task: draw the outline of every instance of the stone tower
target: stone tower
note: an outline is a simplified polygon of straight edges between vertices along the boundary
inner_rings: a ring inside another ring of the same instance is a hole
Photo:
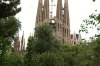
[[[20,49],[20,42],[19,35],[15,38],[14,43],[13,51],[15,51],[13,52],[19,53]]]
[[[53,31],[54,37],[55,35],[58,39],[59,40],[63,43],[61,44],[71,44],[70,28],[69,11],[68,6],[68,0],[64,0],[64,4],[63,4],[62,5],[62,0],[57,0],[57,1],[56,16],[52,17],[49,17],[50,11],[49,12],[50,6],[49,4],[50,0],[44,0],[44,4],[43,5],[43,0],[39,0],[38,4],[38,8],[37,13],[35,27],[36,27],[42,24],[46,23],[52,25],[50,26],[55,26],[53,27]],[[64,5],[64,7],[62,6]]]
[[[23,34],[21,38],[21,44],[20,49],[21,47],[20,54],[22,54],[23,56],[25,49],[25,40],[24,36],[24,32],[23,30]]]
[[[14,40],[14,43],[11,45],[13,45],[12,48],[12,52],[14,52],[20,54],[20,46],[21,44],[19,34],[17,34]]]
[[[14,41],[14,44],[12,45],[14,45],[12,49],[13,52],[18,53],[23,55],[25,52],[25,40],[24,36],[24,32],[23,30],[23,34],[21,38],[19,38],[19,34],[17,35]]]

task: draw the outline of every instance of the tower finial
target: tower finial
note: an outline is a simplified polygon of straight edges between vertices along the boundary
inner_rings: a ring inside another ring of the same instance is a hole
[[[44,5],[43,12],[42,16],[43,14],[43,19],[49,19],[49,0],[44,0]]]
[[[43,5],[43,1],[41,0],[39,0],[38,5],[37,14],[36,19],[36,23],[43,21],[42,20],[42,13]]]
[[[63,22],[68,24],[66,25],[70,25],[69,20],[69,13],[68,4],[68,0],[65,0],[64,9],[64,18],[65,22]]]
[[[63,10],[62,5],[62,0],[58,0],[57,3],[57,8],[56,17],[60,20],[62,20],[62,15],[63,17],[62,12],[62,8]]]
[[[23,50],[24,44],[24,30],[22,35],[21,42],[21,49],[23,52],[24,48]]]

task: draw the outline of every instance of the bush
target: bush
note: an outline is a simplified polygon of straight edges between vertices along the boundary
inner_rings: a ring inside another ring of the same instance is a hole
[[[61,57],[58,53],[54,53],[46,52],[45,53],[39,54],[34,54],[32,60],[31,64],[29,65],[32,66],[63,66],[64,62],[63,64],[63,58],[61,58]],[[28,66],[28,65],[27,64],[27,66]]]
[[[15,53],[11,53],[9,56],[9,54],[5,56],[5,61],[4,66],[23,66],[23,57],[20,55]]]

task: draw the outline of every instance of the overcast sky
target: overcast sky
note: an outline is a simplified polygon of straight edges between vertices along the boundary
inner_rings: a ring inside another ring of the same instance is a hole
[[[96,11],[94,10],[96,10],[100,11],[100,0],[96,0],[96,2],[92,2],[92,0],[68,0],[69,4],[69,8],[70,20],[70,24],[71,32],[72,34],[75,30],[76,33],[78,33],[78,31],[80,28],[80,24],[82,23],[83,19],[89,18],[87,17],[92,13]],[[36,15],[37,11],[38,0],[21,0],[21,5],[22,11],[21,12],[17,14],[17,18],[19,18],[19,19],[22,23],[21,22],[22,26],[22,31],[20,31],[20,34],[22,34],[23,30],[26,38],[31,34],[29,33],[33,33],[34,32],[34,28],[36,19]],[[89,35],[85,36],[85,35],[82,34],[82,37],[85,38],[91,36]],[[56,3],[55,4],[56,6]]]

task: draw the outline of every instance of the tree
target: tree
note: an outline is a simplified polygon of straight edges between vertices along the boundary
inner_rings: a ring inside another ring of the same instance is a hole
[[[16,34],[17,33],[18,33],[20,27],[21,29],[21,25],[19,20],[14,17],[7,17],[9,18],[1,19],[0,22],[0,37],[7,38],[15,39],[14,38],[14,37]]]
[[[87,44],[84,44],[73,46],[59,45],[59,41],[55,40],[55,39],[52,33],[52,29],[51,26],[44,24],[42,25],[37,27],[36,30],[34,39],[33,37],[30,37],[28,41],[27,53],[25,57],[25,65],[28,66],[95,66],[94,60],[95,62],[98,60],[95,61],[94,58],[96,57],[97,59],[96,55],[95,51],[94,53],[94,48],[96,48],[95,50],[98,54],[99,50],[99,47],[95,46],[91,44],[85,45]],[[96,65],[100,65],[98,64],[100,63],[96,64]]]
[[[53,35],[51,26],[47,24],[45,24],[38,26],[35,30],[35,37],[33,38],[34,37],[29,37],[27,49],[27,53],[25,57],[25,63],[27,63],[27,66],[32,66],[33,61],[32,60],[33,56],[35,58],[38,53],[40,55],[46,52],[54,52],[58,50],[59,48],[59,46],[60,42],[56,39],[55,38]]]
[[[21,54],[11,53],[12,54],[6,53],[5,58],[5,64],[4,62],[3,66],[24,66],[23,63],[23,56],[19,55]],[[0,63],[0,65],[1,65],[1,64]]]
[[[33,48],[35,42],[34,38],[30,36],[28,39],[27,48],[27,53],[24,58],[24,62],[25,66],[32,66],[33,62],[32,58],[34,54],[34,49],[33,51],[34,46]]]
[[[18,20],[14,17],[7,17],[9,18],[1,19],[0,22],[0,44],[1,50],[0,48],[1,53],[0,51],[0,58],[2,66],[4,62],[4,60],[3,62],[6,52],[8,52],[11,48],[11,44],[19,30],[19,29],[21,26],[20,21]]]
[[[35,32],[36,40],[37,41],[34,46],[34,50],[38,53],[42,53],[48,51],[55,51],[60,48],[59,47],[60,42],[54,37],[52,27],[51,26],[47,24],[42,24],[44,25],[39,25],[41,26],[37,27]]]
[[[84,32],[89,33],[90,28],[92,33],[92,31],[97,31],[94,36],[95,37],[100,37],[100,33],[99,35],[100,29],[100,14],[92,13],[93,14],[89,15],[89,19],[84,19],[81,25],[81,27],[80,31]],[[90,38],[91,38],[91,37],[90,36]],[[93,40],[93,37],[92,38]]]
[[[83,24],[81,24],[81,26],[82,30],[80,31],[83,31],[88,30],[86,31],[90,30],[87,28],[92,28],[93,30],[91,31],[94,31],[94,27],[96,31],[97,30],[99,32],[95,33],[95,39],[91,41],[90,45],[93,45],[91,46],[92,48],[93,54],[92,59],[94,63],[93,62],[93,66],[99,66],[100,64],[100,51],[99,53],[100,49],[100,13],[92,13],[89,17],[89,19],[85,19]],[[92,0],[94,2],[97,0]],[[98,11],[96,10],[95,10],[96,12]]]
[[[0,65],[2,66],[5,62],[5,55],[11,48],[11,43],[17,33],[18,32],[21,25],[20,26],[20,21],[18,20],[14,17],[13,16],[17,14],[17,13],[21,11],[21,8],[17,6],[20,4],[20,0],[0,0]]]
[[[96,45],[93,49],[94,51],[94,56],[92,57],[94,57],[93,61],[94,59],[94,65],[99,66],[100,64],[100,38],[98,38],[94,41],[96,41],[95,44]]]
[[[20,4],[20,0],[0,0],[0,20],[2,18],[6,18],[7,17],[16,15],[17,13],[21,11],[21,8],[17,6]]]

